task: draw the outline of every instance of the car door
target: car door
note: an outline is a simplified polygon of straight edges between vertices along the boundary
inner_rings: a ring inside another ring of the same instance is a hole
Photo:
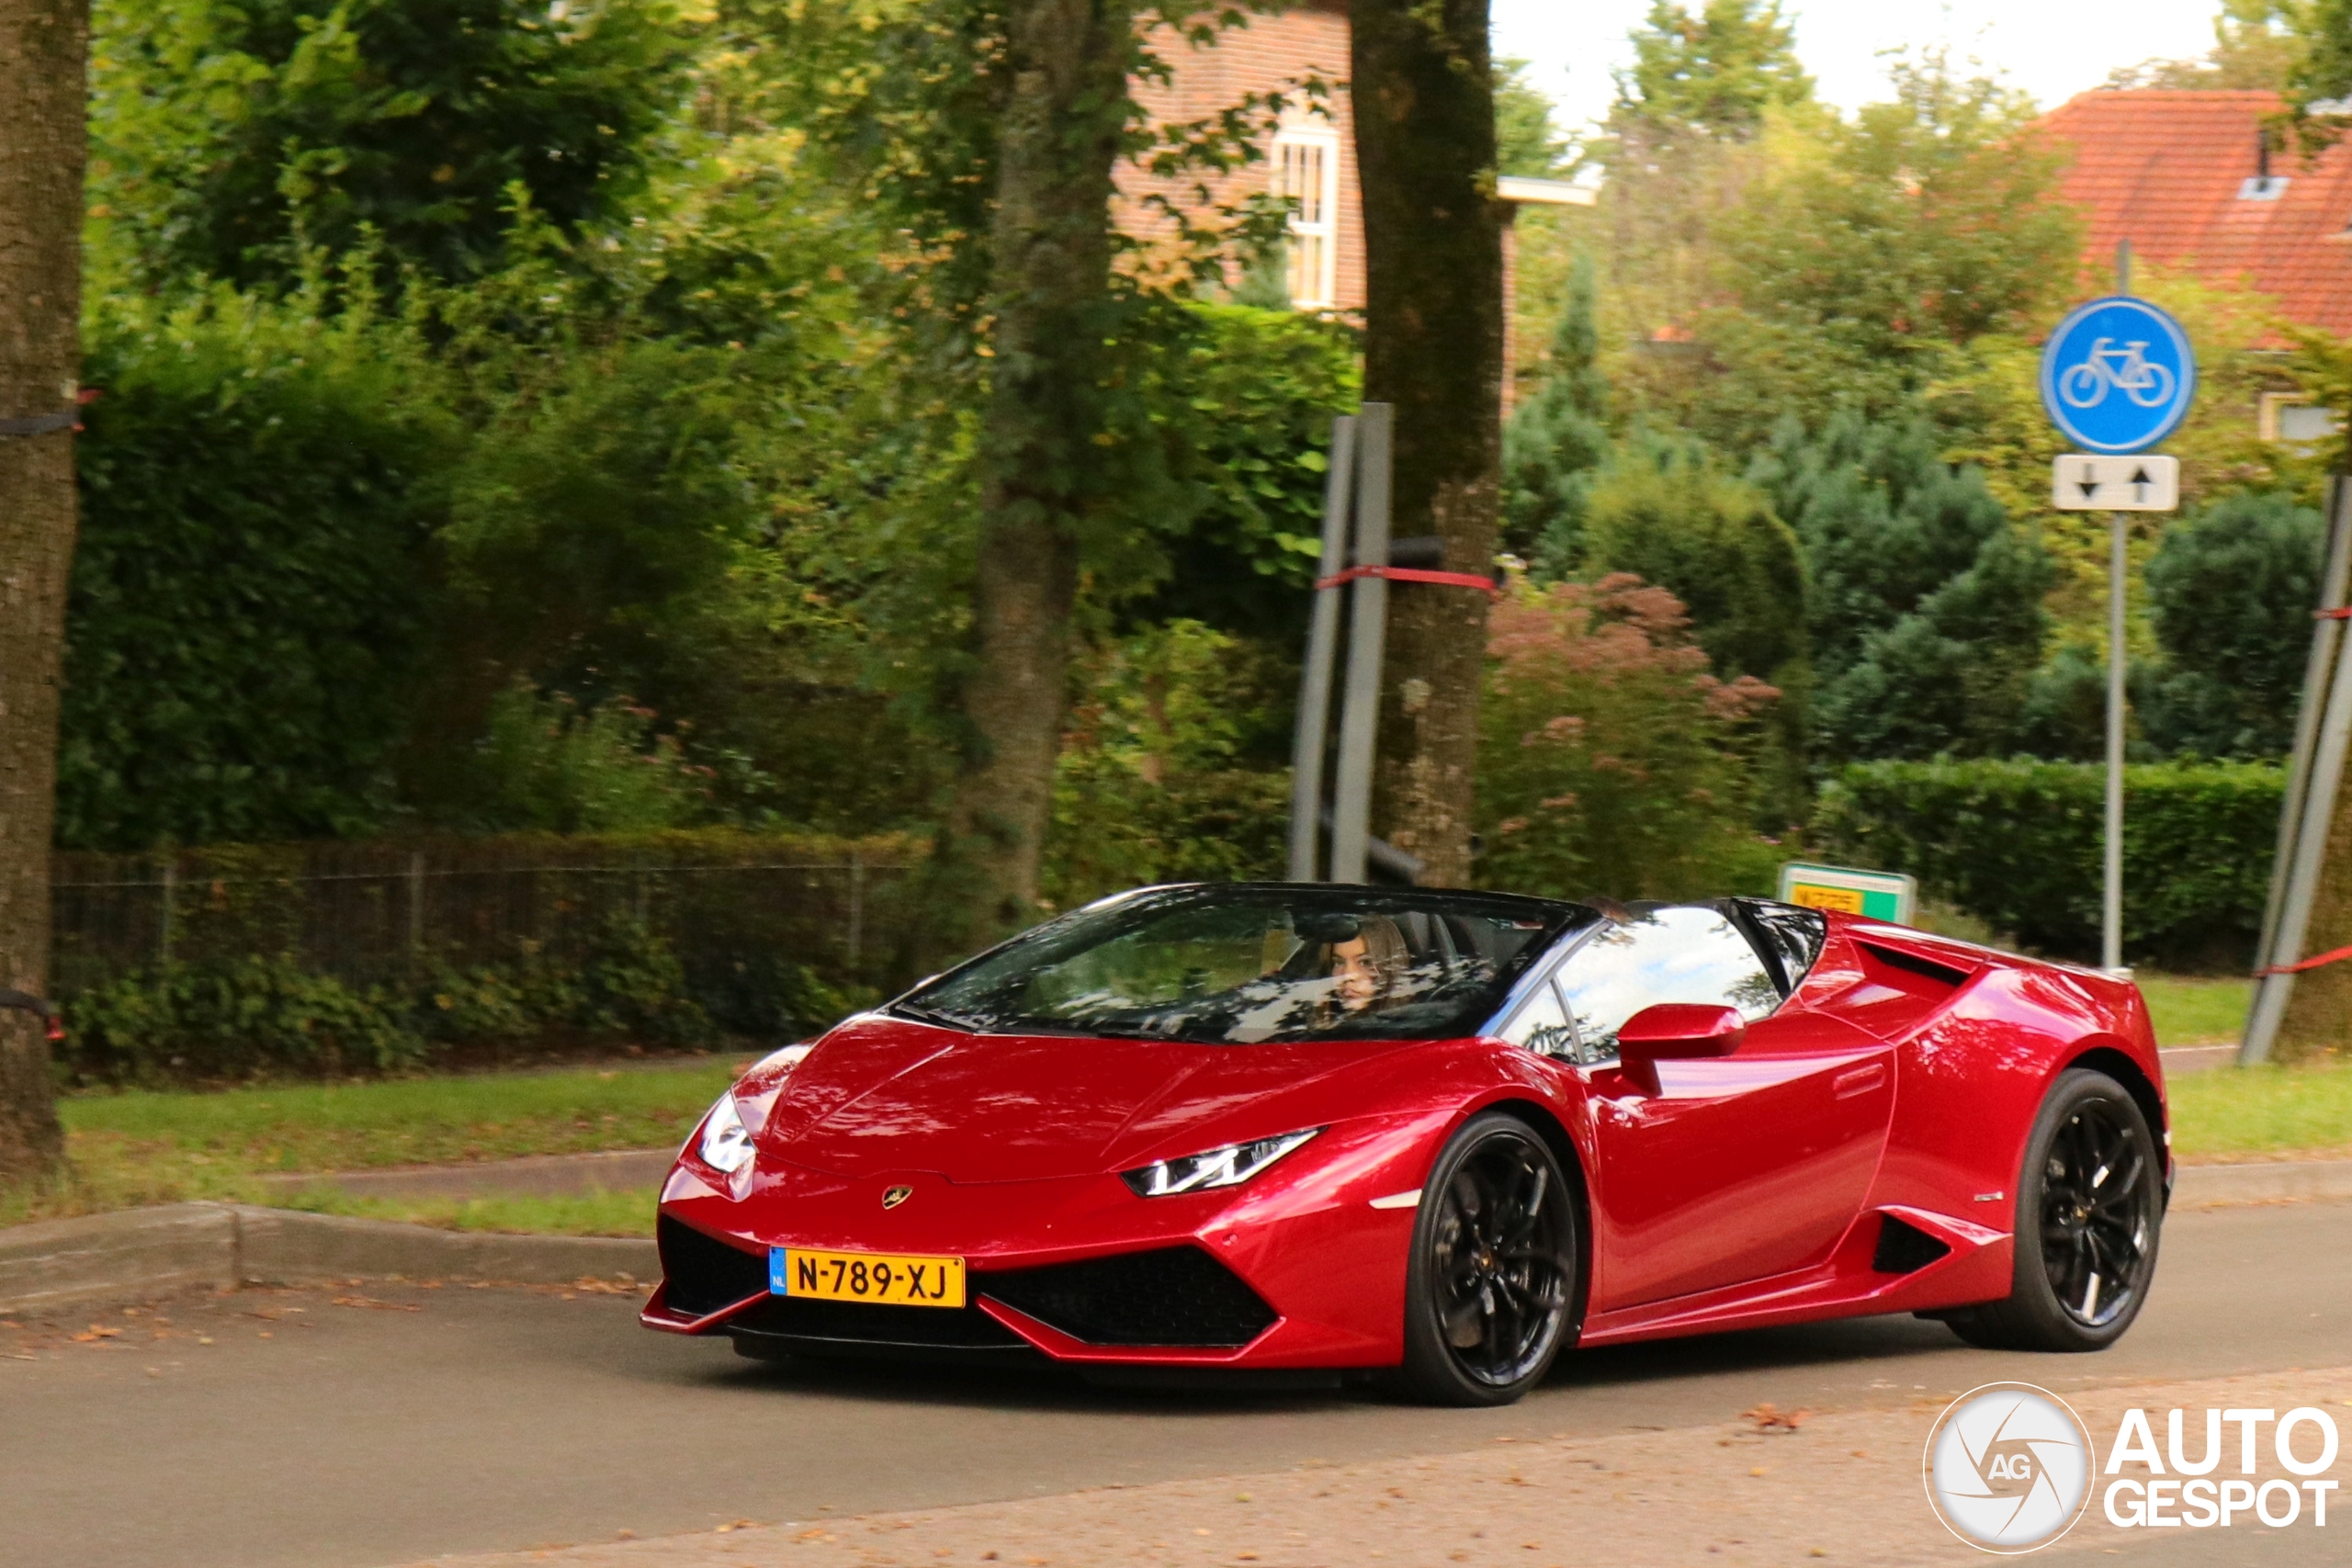
[[[1893,1078],[1888,1046],[1854,1026],[1804,1010],[1780,1014],[1781,990],[1750,942],[1723,911],[1703,905],[1654,908],[1594,931],[1555,972],[1588,1078],[1597,1160],[1594,1309],[1608,1311],[1760,1279],[1821,1262],[1852,1222],[1870,1189],[1891,1118]],[[1634,1013],[1660,1001],[1733,1006],[1750,1021],[1737,1050],[1724,1057],[1659,1063],[1660,1092],[1652,1096],[1615,1068],[1615,1032]]]

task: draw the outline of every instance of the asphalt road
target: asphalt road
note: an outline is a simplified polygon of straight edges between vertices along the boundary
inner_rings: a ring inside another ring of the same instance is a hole
[[[74,1343],[39,1325],[0,1329],[0,1559],[13,1568],[134,1563],[152,1568],[376,1568],[432,1556],[701,1529],[734,1519],[802,1519],[1066,1492],[1084,1487],[1467,1450],[1501,1436],[1591,1435],[1721,1422],[1765,1401],[1785,1409],[1895,1406],[2012,1377],[2057,1389],[2352,1362],[2352,1204],[2309,1203],[2175,1214],[2150,1306],[2122,1346],[2095,1358],[2018,1357],[1967,1349],[1940,1326],[1901,1316],[1710,1337],[1577,1355],[1521,1406],[1492,1413],[1420,1410],[1364,1394],[1112,1394],[1057,1379],[850,1366],[765,1368],[737,1360],[723,1343],[681,1341],[638,1329],[631,1299],[520,1291],[368,1287],[372,1304],[337,1304],[334,1292],[263,1292],[164,1303],[162,1315],[99,1315],[119,1335]],[[2317,1535],[2228,1561],[2316,1562]],[[2150,1560],[2202,1564],[2207,1544],[2185,1539]]]

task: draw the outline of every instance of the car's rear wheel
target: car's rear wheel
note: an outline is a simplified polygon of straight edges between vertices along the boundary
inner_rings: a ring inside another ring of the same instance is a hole
[[[2049,1093],[2030,1132],[2016,1195],[2013,1291],[2007,1298],[1951,1314],[1947,1320],[1962,1339],[1983,1348],[2067,1352],[2100,1350],[2122,1337],[2143,1306],[2156,1262],[2162,1214],[2162,1155],[2138,1104],[2122,1086],[2102,1073],[2076,1068],[2061,1076]]]
[[[1554,1151],[1528,1124],[1506,1113],[1491,1112],[1474,1118],[1447,1143],[1432,1168],[1419,1207],[1408,1274],[1406,1354],[1400,1375],[1406,1393],[1428,1402],[1454,1405],[1497,1405],[1517,1400],[1544,1377],[1567,1337],[1577,1281],[1575,1202]]]

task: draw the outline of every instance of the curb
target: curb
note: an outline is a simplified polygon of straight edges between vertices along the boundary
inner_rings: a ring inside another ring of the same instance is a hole
[[[570,1237],[449,1232],[403,1224],[226,1203],[193,1202],[88,1217],[44,1222],[0,1231],[0,1312],[34,1312],[90,1302],[139,1299],[194,1286],[220,1290],[245,1284],[311,1284],[356,1278],[449,1279],[528,1284],[564,1284],[584,1278],[649,1280],[660,1276],[659,1254],[650,1239]]]
[[[2186,1165],[2177,1166],[2173,1206],[2205,1207],[2319,1199],[2352,1198],[2352,1160],[2290,1161],[2225,1165]]]

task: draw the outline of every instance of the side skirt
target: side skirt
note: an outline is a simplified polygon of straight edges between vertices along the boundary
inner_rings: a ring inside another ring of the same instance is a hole
[[[1892,1206],[1862,1213],[1826,1262],[1812,1268],[1701,1292],[1589,1315],[1577,1343],[1588,1346],[1855,1315],[1914,1312],[1996,1299],[2008,1292],[2012,1254],[2010,1234],[1930,1211]],[[1885,1217],[1891,1217],[1951,1247],[1949,1253],[1908,1273],[1888,1273],[1872,1267]]]

